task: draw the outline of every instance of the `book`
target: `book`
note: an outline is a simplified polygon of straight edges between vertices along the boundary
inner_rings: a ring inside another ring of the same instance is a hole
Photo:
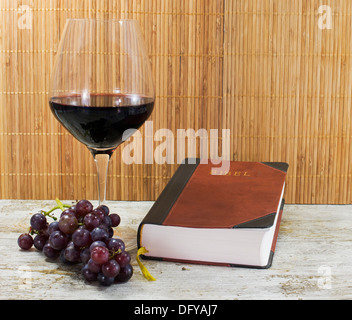
[[[283,213],[285,181],[289,165],[281,162],[276,163],[244,162],[230,162],[230,171],[225,175],[212,175],[214,166],[210,163],[203,165],[199,159],[191,161],[188,159],[180,166],[144,219],[140,224],[137,235],[138,248],[144,247],[148,251],[142,258],[170,261],[214,265],[249,267],[262,269],[271,267],[276,245],[281,219]]]

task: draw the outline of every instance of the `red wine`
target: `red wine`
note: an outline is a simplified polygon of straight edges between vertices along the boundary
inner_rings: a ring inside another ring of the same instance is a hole
[[[76,95],[53,98],[49,101],[52,111],[56,117],[69,132],[77,139],[89,148],[99,152],[100,151],[114,150],[123,142],[122,139],[124,132],[129,129],[139,129],[149,117],[153,110],[154,106],[154,99],[152,98],[134,95],[91,95],[88,100],[81,96]]]

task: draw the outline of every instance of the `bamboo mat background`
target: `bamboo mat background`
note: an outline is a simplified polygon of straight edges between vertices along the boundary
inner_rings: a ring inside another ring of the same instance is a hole
[[[70,199],[97,199],[96,171],[92,157],[85,147],[73,139],[59,124],[51,114],[48,104],[48,93],[53,62],[62,30],[67,18],[131,18],[139,20],[147,43],[156,84],[156,106],[152,117],[154,132],[161,128],[169,128],[176,134],[177,129],[219,129],[219,143],[221,147],[221,129],[231,129],[231,159],[243,161],[284,161],[290,164],[285,197],[288,203],[318,203],[343,204],[352,203],[351,181],[352,177],[351,119],[352,85],[351,61],[352,53],[352,2],[348,0],[125,0],[118,1],[112,0],[0,0],[0,198],[35,199]],[[107,197],[113,200],[155,200],[179,165],[123,165],[120,147],[113,157],[110,165]],[[318,24],[321,15],[317,12],[320,5],[332,6],[333,20],[332,30],[320,30]],[[29,7],[33,16],[31,29],[20,29],[19,21],[23,15],[19,9],[24,5]]]

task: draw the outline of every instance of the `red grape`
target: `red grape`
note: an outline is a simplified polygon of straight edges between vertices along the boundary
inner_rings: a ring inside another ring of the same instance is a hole
[[[116,279],[112,277],[108,277],[104,275],[104,273],[100,272],[102,273],[99,273],[97,277],[100,284],[104,286],[109,286],[113,284],[115,280]]]
[[[83,267],[81,272],[85,280],[89,282],[96,281],[97,279],[98,274],[89,270],[87,263],[84,267]]]
[[[109,251],[107,248],[98,246],[93,249],[91,253],[91,259],[96,263],[100,265],[101,265],[109,261]]]
[[[82,262],[82,263],[86,264],[89,261],[90,257],[90,251],[88,247],[84,249],[80,252],[80,258]]]
[[[96,215],[92,213],[88,213],[84,218],[83,222],[87,230],[91,231],[99,226],[102,221],[102,219]]]
[[[78,202],[76,206],[76,212],[77,216],[82,217],[86,216],[89,213],[93,211],[93,205],[87,200],[82,200]]]
[[[105,242],[99,241],[95,241],[90,245],[89,249],[91,253],[93,249],[98,246],[106,247],[106,246]]]
[[[90,258],[87,264],[88,267],[90,271],[91,271],[95,273],[99,273],[101,270],[101,265],[96,263],[91,259]]]
[[[110,210],[109,209],[106,205],[101,205],[96,209],[99,209],[103,211],[105,215],[109,215]]]
[[[112,227],[118,227],[120,225],[121,219],[119,215],[117,214],[113,214],[109,215],[110,218],[112,223]]]
[[[103,209],[101,209],[97,208],[93,210],[92,213],[98,217],[98,218],[103,219],[105,215],[105,211],[104,213]]]
[[[114,258],[119,264],[121,268],[123,268],[127,266],[131,262],[131,258],[129,254],[126,252],[124,251],[119,254],[117,254]]]
[[[79,228],[74,232],[72,236],[72,240],[75,245],[79,247],[86,247],[91,245],[92,241],[91,235],[89,231],[88,230],[83,228]]]
[[[47,217],[57,219],[49,214],[58,208],[58,206],[47,212],[42,211],[32,216],[30,220],[31,227],[29,233],[20,235],[18,239],[18,244],[21,249],[28,250],[34,245],[37,250],[42,251],[45,256],[49,259],[55,259],[59,257],[63,263],[70,265],[74,263],[82,263],[82,267],[81,272],[84,279],[90,282],[98,280],[101,285],[108,286],[114,283],[126,282],[132,277],[133,271],[131,264],[131,256],[125,250],[125,243],[120,239],[113,239],[114,228],[120,225],[121,217],[117,214],[110,214],[109,208],[103,205],[94,209],[92,204],[86,200],[80,200],[76,206],[72,206],[61,213],[59,220],[48,224]]]
[[[21,234],[18,239],[18,243],[19,247],[23,250],[28,250],[32,248],[34,242],[32,236],[28,234]]]
[[[67,209],[61,213],[60,218],[61,218],[66,215],[71,216],[77,217],[76,216],[76,210],[74,210],[70,208],[68,209]]]
[[[42,214],[40,213],[36,213],[38,214],[35,214],[31,217],[30,222],[32,229],[39,231],[43,230],[45,229],[47,225],[47,221],[46,217]]]
[[[49,235],[56,231],[57,231],[61,230],[59,228],[59,222],[57,221],[53,222],[48,226],[48,231]]]
[[[80,262],[80,257],[81,249],[80,251],[77,247],[76,248],[72,242],[70,245],[68,245],[64,251],[64,258],[68,261],[72,263],[76,263]]]
[[[120,270],[120,265],[115,261],[117,260],[109,260],[109,261],[102,265],[102,270],[103,274],[107,277],[114,278],[119,274]]]
[[[61,217],[59,221],[59,230],[66,234],[73,234],[78,227],[78,221],[75,216],[69,215],[65,215]]]
[[[120,272],[115,279],[118,283],[121,283],[126,282],[130,280],[133,274],[133,268],[130,264],[123,268],[121,268]]]
[[[100,241],[104,242],[108,240],[109,238],[109,233],[105,229],[98,227],[99,228],[95,228],[91,233],[92,241]]]
[[[49,236],[44,234],[38,234],[34,239],[34,245],[37,250],[42,251],[44,246],[48,240],[49,238]]]
[[[117,252],[121,251],[121,252],[125,250],[125,246],[124,242],[120,239],[110,238],[107,243],[107,245],[108,249],[112,250],[114,253]]]
[[[49,238],[49,242],[53,249],[58,250],[60,251],[66,247],[68,243],[68,239],[67,236],[60,231],[56,231],[52,233]]]
[[[43,250],[43,252],[46,257],[50,259],[54,259],[58,257],[60,253],[61,252],[55,249],[51,246],[50,242],[48,242],[44,245]]]

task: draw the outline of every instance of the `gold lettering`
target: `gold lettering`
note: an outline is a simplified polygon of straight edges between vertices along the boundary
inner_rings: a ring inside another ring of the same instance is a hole
[[[252,177],[252,175],[247,171],[238,171],[228,172],[220,171],[219,170],[218,175],[228,176],[239,177]],[[209,174],[212,175],[213,175],[211,170]]]

